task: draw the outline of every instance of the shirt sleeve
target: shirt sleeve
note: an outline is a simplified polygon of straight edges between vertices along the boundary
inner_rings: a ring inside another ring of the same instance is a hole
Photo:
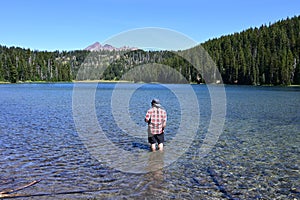
[[[145,121],[148,122],[150,120],[151,116],[151,112],[152,111],[148,110],[145,117]]]

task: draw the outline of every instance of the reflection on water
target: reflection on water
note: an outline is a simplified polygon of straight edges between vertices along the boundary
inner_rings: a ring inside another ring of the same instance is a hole
[[[117,126],[110,109],[110,99],[115,84],[99,84],[96,96],[96,109],[99,122],[108,136],[115,144],[129,152],[145,152],[148,156],[147,168],[156,169],[144,174],[134,174],[121,172],[110,167],[108,163],[98,161],[87,150],[77,133],[72,115],[72,98],[73,84],[9,84],[11,85],[0,85],[0,148],[1,158],[0,191],[17,188],[25,185],[35,180],[42,180],[41,182],[17,193],[26,195],[33,194],[32,199],[72,199],[76,198],[121,199],[236,199],[300,199],[299,177],[300,169],[300,124],[300,88],[226,86],[227,106],[227,112],[224,130],[217,143],[209,154],[204,159],[198,156],[199,149],[206,134],[211,115],[210,97],[207,88],[203,85],[193,85],[199,101],[201,119],[199,129],[192,144],[179,159],[164,169],[165,152],[150,152],[146,136],[146,127],[144,139],[141,133],[127,134]],[[180,106],[176,96],[170,90],[155,84],[148,84],[140,87],[133,95],[128,108],[132,120],[140,127],[146,126],[143,121],[144,115],[153,96],[159,98],[168,112],[168,126],[166,130],[166,149],[180,149],[183,144],[169,145],[179,127]],[[123,84],[124,90],[131,85]],[[89,84],[83,85],[88,88]]]

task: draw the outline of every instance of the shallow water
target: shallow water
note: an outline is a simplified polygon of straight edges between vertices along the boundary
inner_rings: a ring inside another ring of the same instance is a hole
[[[221,135],[216,139],[216,143],[204,157],[199,154],[208,131],[209,123],[213,120],[210,90],[204,85],[192,85],[199,105],[200,117],[199,125],[189,146],[185,147],[184,142],[172,143],[182,126],[191,128],[197,120],[196,111],[183,105],[178,98],[179,93],[185,96],[188,102],[191,98],[191,93],[182,85],[134,84],[99,84],[94,92],[95,100],[95,112],[99,125],[106,136],[116,147],[134,155],[136,152],[147,156],[146,170],[151,168],[148,173],[131,173],[116,167],[113,160],[100,160],[90,148],[102,148],[100,154],[105,157],[112,153],[106,143],[101,141],[88,141],[94,147],[88,147],[86,138],[82,138],[74,117],[74,84],[18,84],[0,85],[0,146],[1,158],[0,191],[17,188],[36,180],[42,180],[38,184],[17,192],[33,199],[72,199],[76,198],[115,199],[278,199],[300,199],[300,95],[300,87],[273,87],[225,86],[226,99],[221,99],[226,106],[225,124]],[[146,125],[143,119],[153,97],[158,97],[168,113],[168,125],[166,132],[165,153],[150,153],[147,141]],[[124,95],[133,90],[126,113],[114,108],[124,104],[125,99],[116,97]],[[85,91],[93,90],[94,84],[80,84],[80,90]],[[86,123],[85,130],[97,136],[98,130]],[[168,152],[183,153],[170,163]],[[190,111],[189,117],[196,120],[184,121],[181,117],[185,110]],[[128,115],[132,123],[127,123]],[[151,171],[153,166],[160,168]],[[135,163],[125,169],[133,168]],[[116,104],[112,103],[113,96]],[[85,119],[90,120],[89,114]]]

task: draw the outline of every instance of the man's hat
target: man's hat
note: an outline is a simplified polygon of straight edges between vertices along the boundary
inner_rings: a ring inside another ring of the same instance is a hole
[[[151,101],[151,105],[155,105],[157,107],[161,107],[159,99],[154,99]]]

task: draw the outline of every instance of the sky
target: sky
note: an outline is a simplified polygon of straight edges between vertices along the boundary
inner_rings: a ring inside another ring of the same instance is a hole
[[[221,36],[243,31],[251,27],[258,27],[284,19],[300,15],[300,0],[294,0],[182,0],[178,1],[174,0],[63,0],[0,0],[0,45],[9,47],[13,46],[35,50],[45,50],[50,51],[61,50],[78,50],[83,49],[97,41],[102,43],[113,36],[126,31],[148,27],[154,27],[167,29],[178,32],[185,35],[200,44],[210,39],[217,38]]]

